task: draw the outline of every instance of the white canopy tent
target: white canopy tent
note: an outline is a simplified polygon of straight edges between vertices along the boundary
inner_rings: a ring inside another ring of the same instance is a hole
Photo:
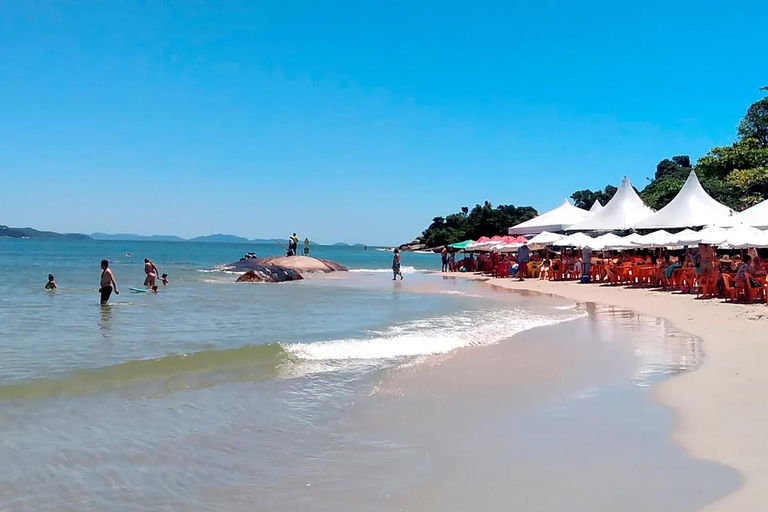
[[[696,244],[702,239],[700,233],[690,229],[686,229],[674,234],[675,240],[677,245],[680,246]]]
[[[603,205],[597,200],[595,200],[589,211],[592,213],[595,213],[603,209]]]
[[[630,229],[641,220],[651,215],[654,211],[644,204],[629,182],[628,178],[624,177],[619,188],[613,198],[600,210],[594,213],[584,221],[572,225],[566,230],[571,231],[617,231]]]
[[[724,226],[735,226],[742,225],[760,228],[768,228],[768,199],[737,214],[721,222],[717,225]]]
[[[633,233],[621,238],[619,242],[611,245],[610,248],[615,249],[621,249],[623,250],[640,248],[643,241],[643,236],[637,233]]]
[[[560,240],[566,236],[546,231],[543,231],[528,240],[528,245],[554,245]]]
[[[534,218],[509,228],[509,235],[534,235],[546,231],[552,232],[557,231],[563,231],[572,225],[582,221],[590,216],[590,212],[574,206],[569,203],[566,198],[561,205],[554,209],[544,213]]]
[[[672,201],[660,210],[636,223],[632,229],[648,229],[681,228],[710,225],[715,225],[730,217],[734,213],[731,209],[712,198],[701,185],[693,169],[682,188]]]
[[[621,237],[612,233],[606,233],[595,238],[595,240],[602,244],[605,249],[609,249],[617,245],[622,243],[624,237]]]
[[[575,233],[565,237],[553,245],[564,247],[577,247],[581,248],[585,247],[589,247],[596,250],[599,250],[603,248],[603,244],[595,239],[582,233]]]

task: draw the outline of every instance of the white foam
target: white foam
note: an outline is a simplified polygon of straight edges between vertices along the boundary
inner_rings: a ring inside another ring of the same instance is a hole
[[[349,272],[368,273],[392,273],[392,268],[381,268],[373,269],[361,268],[356,269],[350,269]],[[405,274],[410,273],[429,272],[424,270],[419,270],[412,266],[401,266],[401,271]]]
[[[312,361],[372,361],[438,354],[442,354],[458,348],[493,344],[520,332],[540,326],[549,325],[581,317],[586,314],[578,311],[571,314],[546,315],[515,309],[499,309],[490,311],[473,311],[450,316],[438,317],[415,321],[393,326],[385,330],[373,332],[371,338],[355,339],[344,339],[302,344],[282,343],[283,349],[300,359]]]

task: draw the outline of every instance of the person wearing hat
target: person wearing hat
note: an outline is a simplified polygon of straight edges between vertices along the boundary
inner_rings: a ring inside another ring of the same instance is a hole
[[[720,257],[718,261],[719,261],[718,269],[720,273],[732,273],[733,271],[732,261],[729,255],[725,255]]]

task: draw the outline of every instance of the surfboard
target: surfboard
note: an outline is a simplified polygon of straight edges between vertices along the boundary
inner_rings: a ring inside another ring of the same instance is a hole
[[[141,288],[131,287],[130,286],[129,290],[134,293],[149,293],[149,290]]]

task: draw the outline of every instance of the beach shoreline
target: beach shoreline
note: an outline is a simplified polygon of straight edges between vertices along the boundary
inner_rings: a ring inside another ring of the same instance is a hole
[[[520,281],[461,274],[437,274],[448,278],[453,277],[474,279],[502,289],[530,291],[558,296],[582,303],[591,302],[625,308],[637,313],[666,319],[683,332],[694,335],[703,342],[704,363],[693,372],[686,372],[656,386],[654,397],[676,414],[676,423],[673,438],[693,457],[723,464],[739,472],[744,478],[744,485],[733,493],[703,508],[705,512],[758,510],[768,497],[768,463],[768,449],[762,441],[764,425],[768,424],[768,410],[757,406],[755,399],[768,382],[764,361],[768,353],[763,326],[758,320],[768,318],[768,308],[763,304],[731,304],[716,300],[697,300],[694,295],[593,284],[585,285],[574,282],[554,282],[531,279]]]

